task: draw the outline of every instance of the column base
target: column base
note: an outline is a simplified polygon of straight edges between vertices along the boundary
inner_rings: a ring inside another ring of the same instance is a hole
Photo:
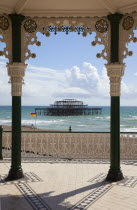
[[[4,157],[0,156],[0,160],[3,160],[3,158]]]
[[[124,179],[122,172],[120,171],[117,172],[112,170],[113,169],[110,169],[106,178],[105,181],[112,182],[116,182],[121,180]]]
[[[5,181],[11,181],[19,179],[24,178],[24,175],[22,169],[17,170],[11,169],[10,169],[9,173],[7,177],[6,179],[5,177]]]

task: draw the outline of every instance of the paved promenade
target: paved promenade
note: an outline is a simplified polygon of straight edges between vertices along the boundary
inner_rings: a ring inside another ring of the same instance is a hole
[[[10,161],[7,159],[0,161],[0,210],[33,210],[31,209],[40,210],[63,210],[67,209],[72,210],[81,210],[85,209],[92,210],[137,210],[137,161],[122,161],[121,166],[125,179],[116,183],[109,183],[104,181],[104,180],[109,169],[109,161],[93,160],[80,160],[76,159],[71,160],[63,159],[29,159],[23,160],[22,164],[25,178],[17,181],[8,182],[4,182],[4,178],[8,172],[10,167]]]

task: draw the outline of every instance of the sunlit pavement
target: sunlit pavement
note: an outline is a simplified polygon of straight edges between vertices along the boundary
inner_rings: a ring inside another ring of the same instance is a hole
[[[0,162],[0,191],[1,199],[0,197],[1,210],[29,210],[33,209],[46,210],[52,209],[53,210],[59,210],[70,209],[79,210],[83,209],[102,210],[137,210],[137,161],[121,161],[121,168],[125,178],[124,180],[114,183],[109,183],[104,181],[109,169],[109,161],[105,160],[80,160],[76,159],[71,160],[65,159],[31,159],[33,158],[23,160],[22,166],[25,178],[16,181],[8,182],[4,182],[4,179],[8,173],[10,168],[10,159],[5,159]]]

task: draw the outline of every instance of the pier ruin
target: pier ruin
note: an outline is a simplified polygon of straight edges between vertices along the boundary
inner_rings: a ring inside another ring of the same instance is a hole
[[[65,99],[61,101],[56,101],[48,107],[42,108],[35,108],[35,112],[37,115],[41,115],[58,116],[67,116],[88,115],[97,115],[102,114],[102,108],[93,107],[89,107],[89,106],[83,103],[83,101],[79,101],[75,99]]]

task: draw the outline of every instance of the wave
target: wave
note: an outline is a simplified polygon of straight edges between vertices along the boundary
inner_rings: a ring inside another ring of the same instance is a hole
[[[95,117],[95,119],[103,119],[103,117]]]
[[[132,116],[131,118],[135,119],[136,120],[137,120],[137,116]]]
[[[110,116],[102,117],[104,116],[100,117],[95,117],[95,119],[101,119],[106,120],[110,120]]]
[[[11,119],[11,116],[7,116],[6,119]]]
[[[120,125],[120,127],[131,128],[131,125]]]
[[[121,120],[137,120],[137,116],[131,116],[131,115],[128,117],[122,117],[121,115]]]
[[[76,125],[79,127],[84,127],[88,125],[86,125]]]
[[[4,124],[2,125],[7,124],[11,124],[11,120],[0,120],[0,124]]]
[[[119,130],[122,132],[137,132],[137,128],[134,128],[130,127],[128,128],[123,128]]]
[[[36,124],[52,124],[61,123],[65,121],[63,120],[36,120]],[[33,120],[22,120],[22,123],[25,124],[34,124],[35,120],[31,119]]]

